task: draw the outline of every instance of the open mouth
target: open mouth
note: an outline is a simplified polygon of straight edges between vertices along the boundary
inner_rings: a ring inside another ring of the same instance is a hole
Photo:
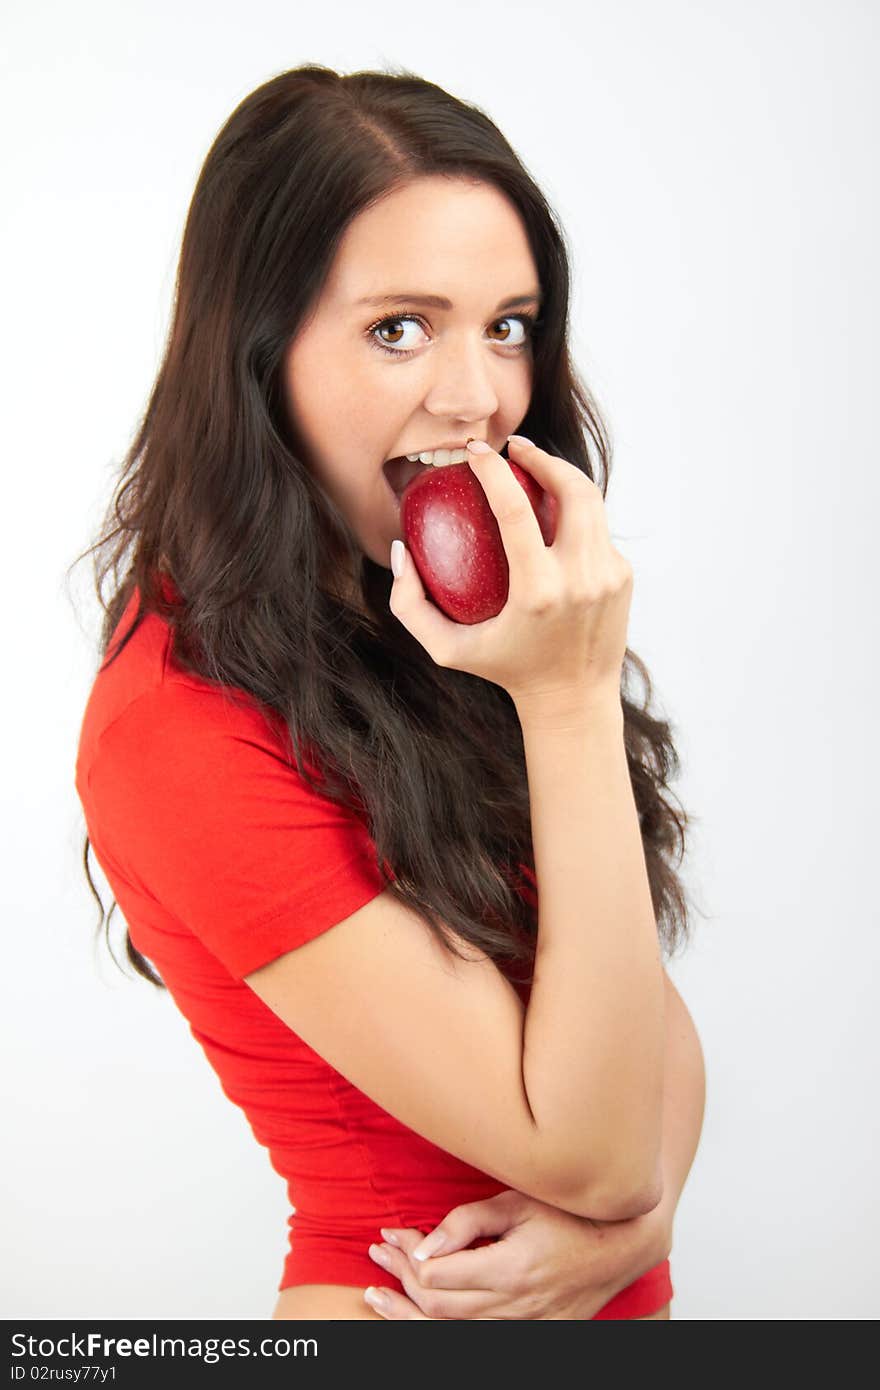
[[[429,470],[433,465],[421,463],[419,460],[411,461],[404,456],[400,456],[386,461],[383,465],[383,472],[391,490],[399,500],[408,484],[421,473]]]
[[[403,493],[411,481],[424,472],[435,469],[435,465],[425,464],[418,460],[413,461],[404,456],[399,456],[385,461],[383,465],[383,472],[390,489],[399,503]],[[506,451],[507,447],[505,442],[500,451],[502,457],[506,457]]]

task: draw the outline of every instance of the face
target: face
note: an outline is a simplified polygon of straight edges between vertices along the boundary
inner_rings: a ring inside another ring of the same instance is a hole
[[[364,553],[378,565],[390,568],[390,541],[402,537],[396,487],[423,464],[384,467],[389,460],[443,446],[464,445],[470,435],[484,440],[499,452],[526,415],[531,395],[533,360],[528,318],[540,308],[538,273],[518,211],[495,186],[433,176],[416,181],[360,214],[347,228],[314,311],[288,347],[284,364],[285,402],[306,463],[345,516]],[[425,294],[444,298],[444,307],[424,302]]]

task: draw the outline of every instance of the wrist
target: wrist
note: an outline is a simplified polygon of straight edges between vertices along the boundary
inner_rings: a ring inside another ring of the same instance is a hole
[[[609,1223],[605,1246],[606,1256],[603,1282],[607,1295],[605,1303],[668,1258],[671,1248],[671,1226],[666,1205],[662,1201],[658,1206],[642,1216],[616,1223]]]
[[[617,731],[623,729],[624,719],[620,690],[603,686],[567,691],[511,695],[523,732],[577,732],[605,726]]]

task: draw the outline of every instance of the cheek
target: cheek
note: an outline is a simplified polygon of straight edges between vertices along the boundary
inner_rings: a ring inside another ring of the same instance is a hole
[[[284,367],[284,382],[287,402],[303,431],[315,443],[340,436],[352,411],[352,403],[363,390],[358,354],[349,352],[332,336],[314,325],[289,349]]]
[[[518,379],[519,400],[518,404],[524,414],[531,400],[534,383],[534,365],[531,354],[521,361]]]

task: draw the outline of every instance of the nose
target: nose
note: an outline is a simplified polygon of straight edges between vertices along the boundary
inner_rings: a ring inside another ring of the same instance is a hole
[[[451,339],[433,356],[434,366],[431,385],[425,403],[426,411],[435,416],[473,426],[485,425],[496,413],[499,407],[498,393],[492,380],[491,363],[488,359],[485,343],[463,337],[456,343]]]

